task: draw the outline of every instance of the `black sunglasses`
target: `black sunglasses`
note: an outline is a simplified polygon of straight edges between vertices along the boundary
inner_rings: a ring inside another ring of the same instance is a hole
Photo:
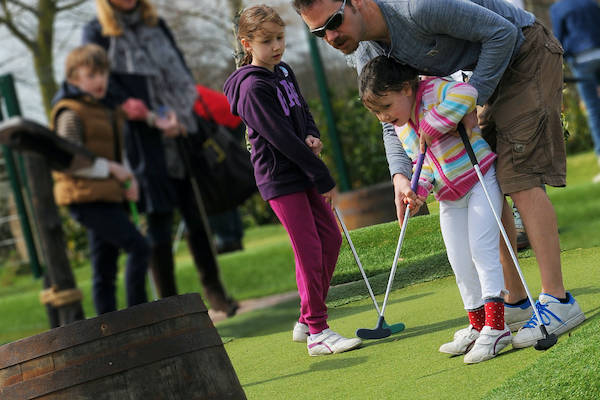
[[[344,11],[346,0],[344,0],[339,10],[332,15],[322,27],[310,30],[310,32],[318,37],[323,38],[325,35],[327,30],[333,31],[339,28],[343,22],[344,16]]]

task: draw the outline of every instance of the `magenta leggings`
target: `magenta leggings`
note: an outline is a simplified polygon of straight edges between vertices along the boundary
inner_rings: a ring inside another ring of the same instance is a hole
[[[335,217],[328,202],[313,187],[305,191],[282,196],[269,200],[270,205],[288,233],[291,241],[295,257],[296,269],[296,281],[301,302],[299,322],[307,324],[311,334],[318,333],[327,328],[327,308],[325,302],[339,253],[342,239]]]

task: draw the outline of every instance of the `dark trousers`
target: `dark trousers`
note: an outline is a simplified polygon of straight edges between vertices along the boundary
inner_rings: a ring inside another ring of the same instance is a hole
[[[243,227],[240,214],[237,208],[235,208],[222,213],[209,216],[209,223],[213,233],[216,237],[217,246],[226,246],[232,244],[239,243],[243,236]]]
[[[171,179],[176,189],[178,202],[177,207],[185,223],[187,230],[187,242],[196,267],[199,273],[205,296],[212,308],[228,312],[231,307],[231,301],[226,295],[221,281],[217,264],[211,248],[210,238],[205,227],[195,199],[191,184],[189,179]],[[177,294],[172,249],[173,211],[164,213],[151,213],[147,215],[148,227],[147,233],[152,247],[152,260],[151,264],[152,270],[160,297],[172,296]]]
[[[96,202],[92,203],[73,204],[69,206],[70,215],[87,229],[93,272],[92,293],[97,315],[116,310],[115,284],[117,272],[117,262],[120,248],[128,254],[125,273],[125,278],[127,305],[131,306],[142,303],[147,301],[146,288],[146,275],[150,253],[149,245],[144,237],[130,220],[122,204]]]

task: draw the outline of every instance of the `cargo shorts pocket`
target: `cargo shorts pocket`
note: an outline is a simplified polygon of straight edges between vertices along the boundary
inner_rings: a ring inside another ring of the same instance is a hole
[[[552,143],[546,131],[547,119],[547,113],[536,110],[512,120],[505,125],[498,127],[498,151],[499,157],[511,157],[513,170],[523,173],[543,173],[551,165]]]

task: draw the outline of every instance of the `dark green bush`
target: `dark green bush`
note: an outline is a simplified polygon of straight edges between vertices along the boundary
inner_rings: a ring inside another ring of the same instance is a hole
[[[331,99],[334,114],[336,119],[336,130],[341,144],[351,188],[356,189],[381,182],[390,179],[382,137],[382,127],[378,120],[366,110],[359,98],[357,88],[351,88]],[[322,103],[319,99],[309,100],[310,109],[321,133],[324,145],[323,152],[323,159],[330,169],[335,179],[339,182],[339,172],[336,167],[332,147]]]
[[[567,138],[566,143],[567,154],[575,154],[580,152],[587,151],[593,148],[593,144],[587,121],[587,117],[583,109],[578,93],[574,84],[567,84],[563,92],[563,112],[562,119]]]

